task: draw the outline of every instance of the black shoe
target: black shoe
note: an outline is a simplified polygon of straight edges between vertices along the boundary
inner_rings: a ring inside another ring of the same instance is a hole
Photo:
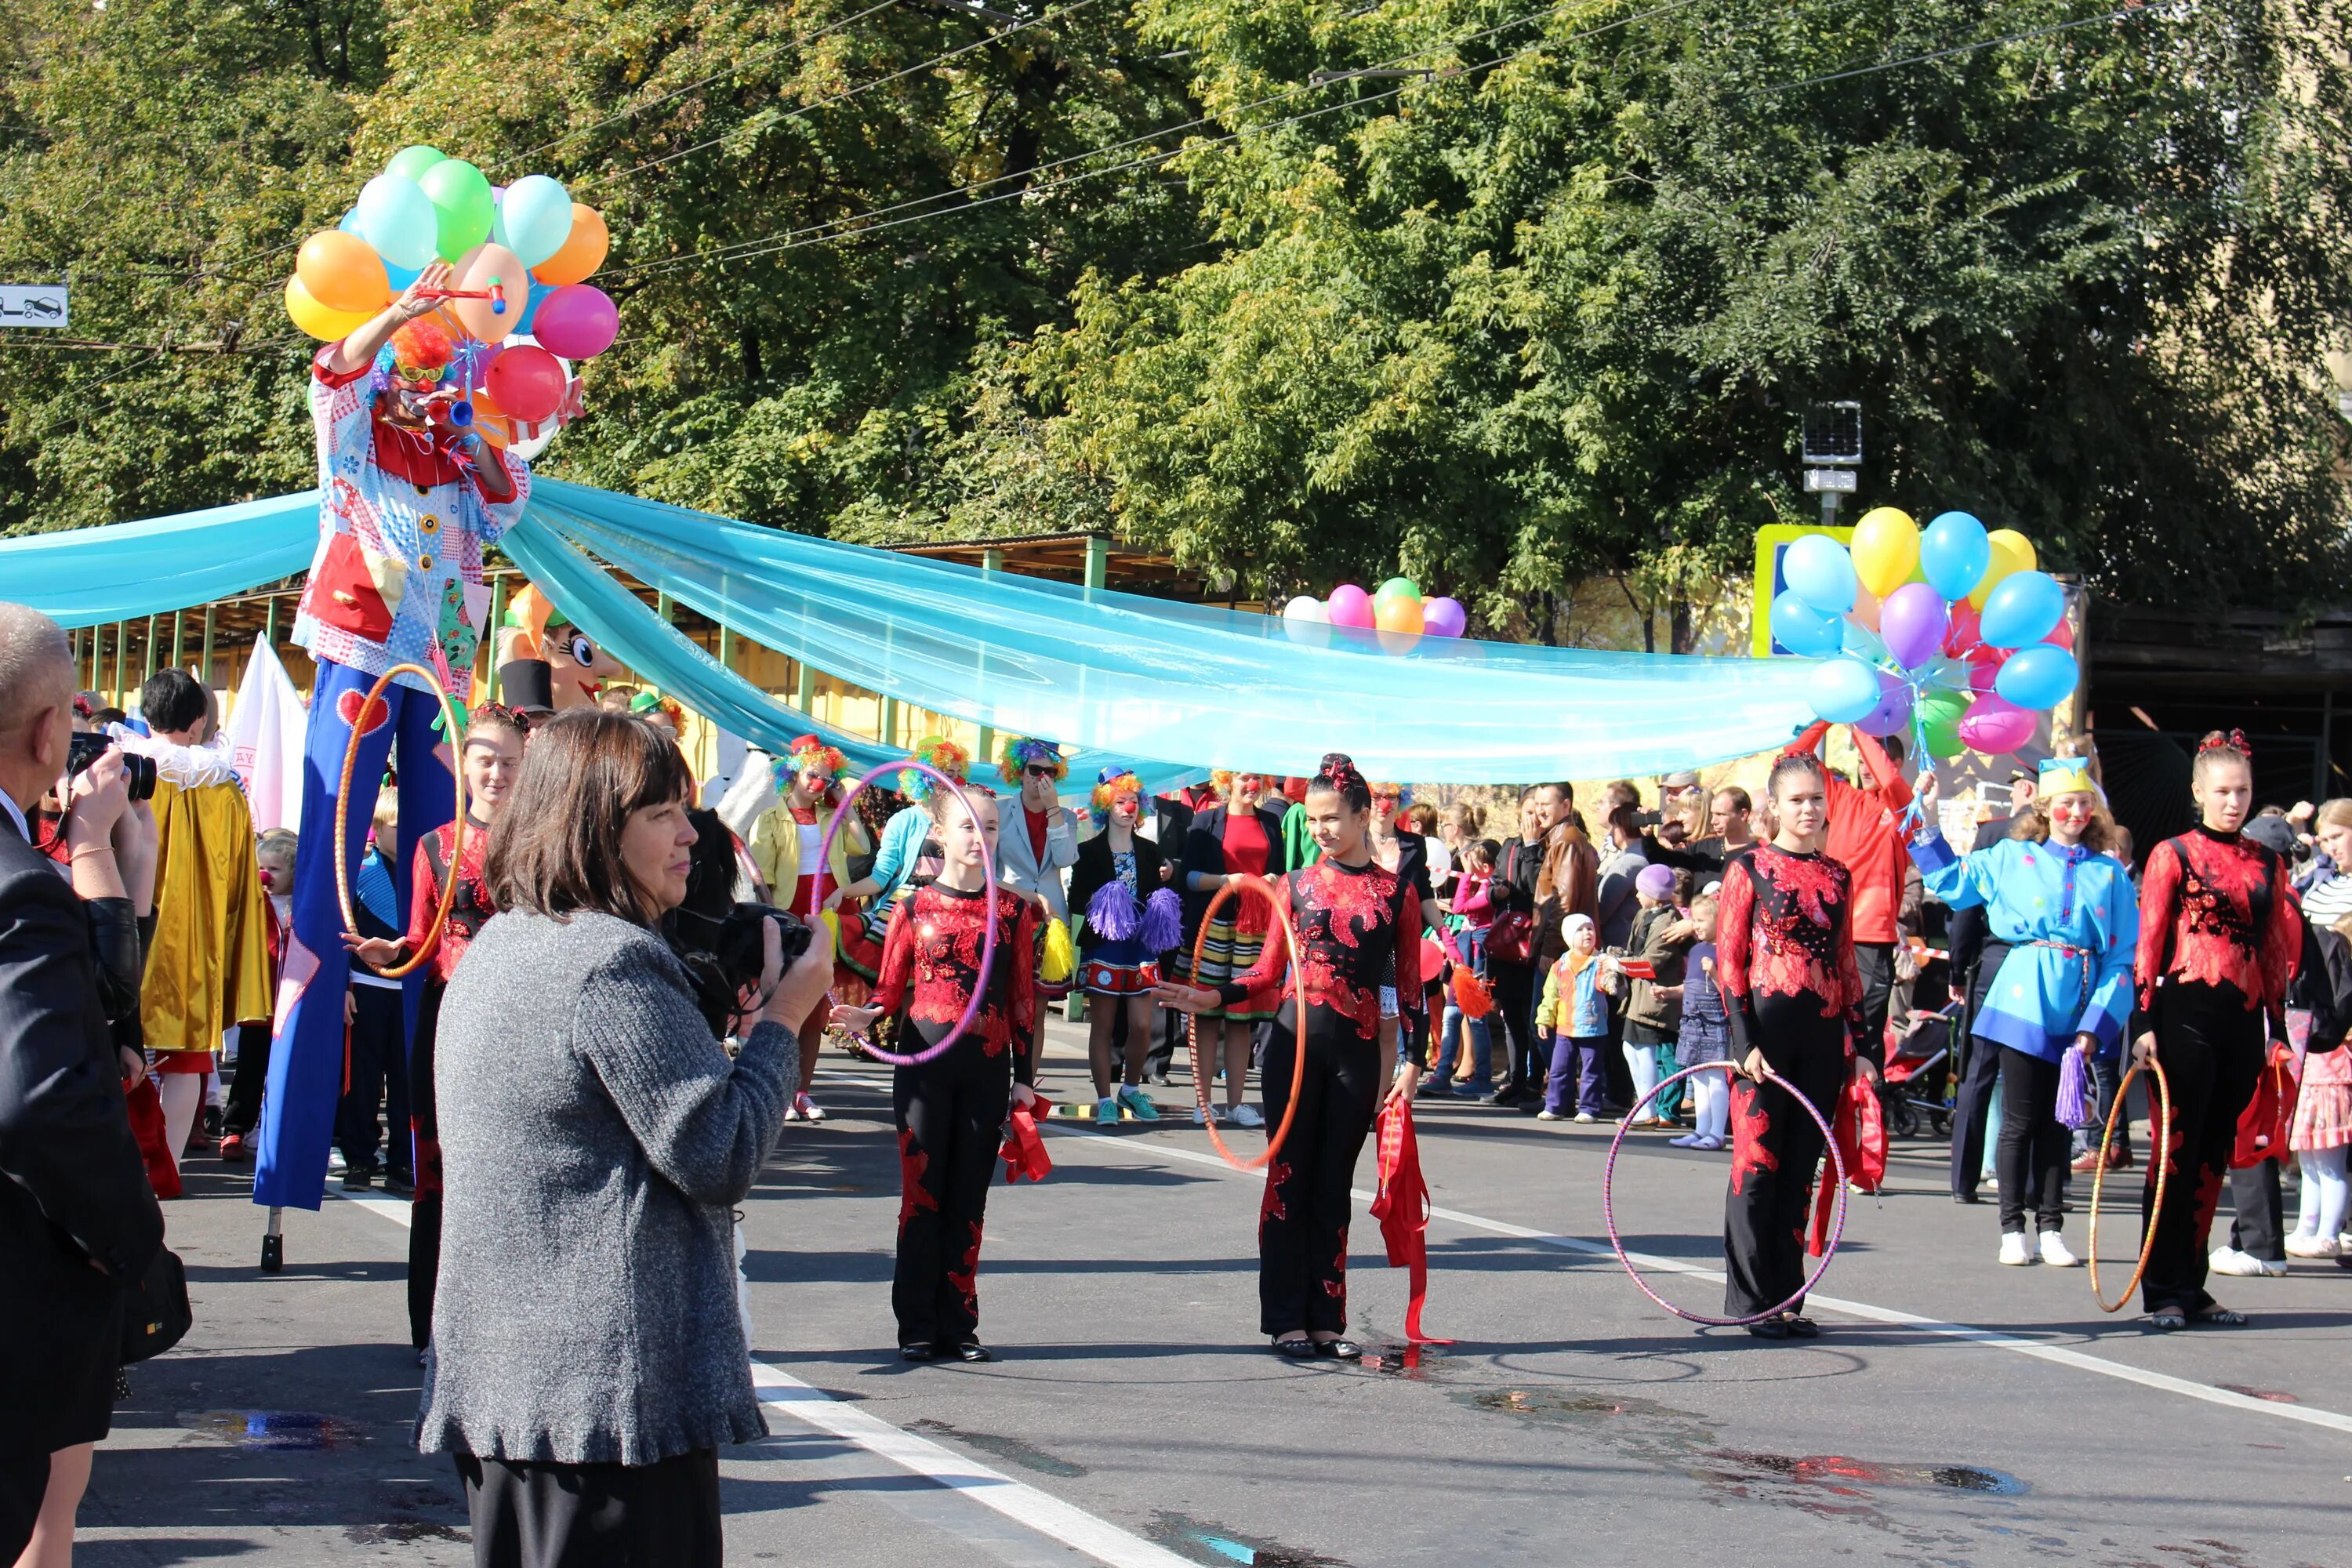
[[[1790,1330],[1785,1320],[1778,1318],[1770,1318],[1747,1325],[1747,1331],[1757,1337],[1776,1340],[1784,1340],[1790,1337]]]
[[[1530,1116],[1536,1115],[1545,1108],[1545,1101],[1539,1097],[1529,1097],[1516,1103],[1516,1108],[1520,1114]]]
[[[1278,1339],[1272,1342],[1271,1348],[1276,1354],[1291,1359],[1301,1360],[1313,1359],[1318,1352],[1312,1342],[1304,1337]]]
[[[902,1361],[912,1363],[930,1363],[937,1359],[938,1348],[931,1343],[909,1342],[899,1345],[899,1353]]]
[[[1980,1205],[1981,1199],[1976,1192],[1954,1192],[1951,1196],[1957,1205]]]
[[[1358,1342],[1343,1338],[1314,1342],[1313,1353],[1318,1358],[1360,1361],[1364,1353],[1362,1348]]]
[[[341,1184],[344,1191],[351,1192],[366,1191],[373,1185],[376,1169],[370,1165],[348,1166]]]
[[[990,1363],[996,1359],[991,1351],[978,1341],[969,1341],[948,1348],[948,1352],[963,1363]]]
[[[2180,1331],[2188,1327],[2188,1317],[2178,1308],[2167,1308],[2149,1312],[2146,1320],[2151,1331],[2163,1333]]]
[[[1822,1331],[1816,1322],[1803,1315],[1791,1313],[1786,1316],[1783,1321],[1790,1335],[1794,1338],[1810,1339],[1820,1338]]]
[[[385,1191],[395,1195],[412,1196],[415,1190],[414,1179],[410,1173],[395,1170],[386,1173],[383,1184]]]
[[[1507,1106],[1520,1104],[1526,1098],[1523,1090],[1515,1086],[1507,1086],[1486,1097],[1484,1102],[1494,1105]]]

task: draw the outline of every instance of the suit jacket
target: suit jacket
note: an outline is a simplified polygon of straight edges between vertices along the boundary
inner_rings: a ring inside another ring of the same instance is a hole
[[[1042,898],[1047,918],[1066,921],[1069,917],[1061,871],[1076,863],[1078,847],[1069,810],[1062,810],[1059,823],[1048,828],[1042,862],[1033,847],[1024,806],[1016,791],[1000,802],[1001,825],[997,853],[998,872],[1003,884],[1024,892],[1034,892]]]
[[[1182,897],[1184,927],[1188,947],[1197,933],[1214,892],[1193,890],[1189,880],[1193,871],[1222,875],[1225,866],[1223,839],[1231,807],[1220,804],[1204,809],[1193,817],[1181,842],[1183,847],[1174,882]],[[1284,822],[1289,803],[1262,803],[1254,808],[1269,847],[1267,879],[1277,879],[1285,873]],[[1231,903],[1224,919],[1233,919]]]
[[[53,862],[40,855],[0,816],[0,1455],[27,1458],[107,1435],[120,1357],[124,1285],[142,1277],[163,1242],[163,1218],[129,1124],[96,959],[90,918]]]
[[[1078,846],[1068,896],[1068,909],[1082,918],[1094,894],[1117,877],[1108,832],[1104,829]],[[1133,835],[1139,906],[1148,901],[1158,889],[1173,884],[1162,879],[1163,856],[1160,846],[1139,832]]]

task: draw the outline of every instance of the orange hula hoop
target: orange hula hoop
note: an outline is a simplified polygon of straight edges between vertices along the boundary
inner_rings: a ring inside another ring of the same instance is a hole
[[[2165,1195],[2170,1143],[2170,1116],[2168,1081],[2159,1063],[2152,1055],[2146,1064],[2134,1063],[2119,1083],[2103,1132],[2094,1180],[2086,1248],[2089,1283],[2101,1310],[2111,1314],[2123,1310],[2138,1286],[2147,1264]],[[2100,1204],[2110,1146],[2118,1117],[2125,1111],[2129,1087],[2144,1068],[2154,1072],[2158,1106],[2157,1121],[2151,1126],[2150,1148],[2155,1192],[2137,1262],[2118,1300],[2110,1304],[2100,1289],[2097,1240]]]
[[[453,743],[452,772],[455,786],[455,835],[451,860],[452,873],[444,883],[432,925],[416,952],[400,964],[376,971],[383,978],[402,979],[420,967],[435,952],[450,913],[458,879],[454,868],[462,863],[467,836],[467,795],[462,768],[462,723],[456,703],[435,672],[412,662],[394,665],[376,679],[361,705],[343,759],[336,797],[333,846],[339,905],[347,935],[358,938],[356,912],[351,889],[351,869],[342,847],[346,844],[350,790],[367,718],[396,675],[412,672],[429,681],[442,706],[447,732]]]
[[[1208,927],[1219,908],[1244,889],[1266,900],[1286,938],[1291,994],[1298,1024],[1294,1035],[1300,1058],[1294,1066],[1290,1096],[1280,1122],[1261,1155],[1244,1161],[1230,1151],[1218,1131],[1216,1117],[1210,1110],[1208,1075],[1202,1071],[1198,1038],[1200,1015],[1187,1014],[1187,1038],[1193,1056],[1196,1103],[1204,1111],[1203,1124],[1217,1153],[1234,1169],[1247,1173],[1265,1168],[1278,1153],[1295,1120],[1304,1081],[1303,1042],[1306,1005],[1300,981],[1297,939],[1285,902],[1264,878],[1240,873],[1217,889],[1202,915],[1192,956],[1192,984],[1200,989],[1197,978],[1204,952]]]

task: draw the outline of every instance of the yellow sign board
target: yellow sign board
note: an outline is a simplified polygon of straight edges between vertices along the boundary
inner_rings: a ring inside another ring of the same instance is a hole
[[[1756,537],[1756,559],[1752,626],[1752,654],[1758,658],[1790,654],[1791,650],[1775,644],[1770,632],[1770,611],[1773,601],[1785,586],[1780,574],[1781,561],[1788,547],[1797,539],[1812,534],[1824,534],[1843,543],[1849,543],[1853,531],[1852,527],[1801,524],[1774,524],[1759,529]]]

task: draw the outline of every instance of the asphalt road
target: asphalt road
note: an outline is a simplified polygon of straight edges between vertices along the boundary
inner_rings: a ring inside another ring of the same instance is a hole
[[[831,1058],[820,1088],[832,1120],[789,1129],[745,1214],[758,1373],[774,1436],[723,1458],[731,1558],[843,1564],[1258,1564],[1855,1563],[2263,1568],[2352,1564],[2352,1271],[2299,1261],[2286,1279],[2219,1281],[2222,1300],[2257,1313],[2255,1327],[2158,1337],[2095,1309],[2084,1271],[1997,1268],[1995,1209],[1953,1206],[1932,1144],[1899,1145],[1884,1197],[1860,1198],[1814,1310],[1828,1333],[1807,1345],[1694,1329],[1647,1302],[1604,1249],[1598,1185],[1610,1128],[1551,1126],[1483,1107],[1423,1106],[1423,1158],[1437,1205],[1426,1331],[1459,1342],[1406,1355],[1398,1344],[1406,1292],[1368,1217],[1354,1228],[1350,1298],[1357,1328],[1381,1352],[1360,1367],[1277,1363],[1254,1331],[1256,1180],[1225,1172],[1187,1115],[1114,1131],[1059,1131],[1049,1181],[993,1193],[981,1283],[983,1335],[1003,1358],[988,1367],[908,1367],[896,1361],[887,1298],[898,1184],[884,1072]],[[236,1175],[198,1162],[190,1198],[168,1206],[172,1242],[188,1260],[199,1325],[179,1351],[138,1370],[83,1510],[85,1564],[470,1563],[462,1502],[447,1463],[409,1447],[418,1373],[405,1338],[403,1205],[380,1196],[289,1216],[286,1272],[256,1272],[260,1218]],[[1619,1219],[1672,1300],[1714,1310],[1725,1156],[1686,1153],[1643,1136],[1619,1165]],[[1076,1086],[1075,1033],[1056,1026],[1048,1088]],[[2126,1260],[2137,1241],[2137,1213],[2120,1213],[2103,1249]],[[1160,1101],[1180,1113],[1192,1092],[1181,1072]]]

